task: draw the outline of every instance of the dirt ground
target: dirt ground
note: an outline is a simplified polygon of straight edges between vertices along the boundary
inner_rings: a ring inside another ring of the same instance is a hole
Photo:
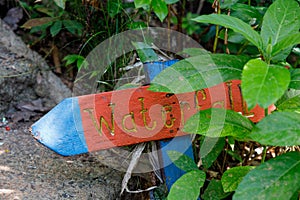
[[[8,124],[8,127],[4,126],[0,127],[0,200],[11,200],[28,199],[32,200],[39,199],[92,199],[119,199],[120,185],[122,178],[119,172],[104,166],[92,155],[85,154],[80,156],[66,157],[59,156],[36,141],[30,134],[29,129],[32,122],[26,122],[16,124]]]

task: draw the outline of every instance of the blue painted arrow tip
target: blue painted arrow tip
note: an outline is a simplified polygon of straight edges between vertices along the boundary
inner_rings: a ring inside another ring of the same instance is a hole
[[[89,152],[88,150],[84,136],[84,132],[82,126],[79,103],[77,98],[67,98],[60,103],[39,120],[31,126],[31,131],[34,137],[41,143],[54,151],[59,154],[65,156],[70,156]]]

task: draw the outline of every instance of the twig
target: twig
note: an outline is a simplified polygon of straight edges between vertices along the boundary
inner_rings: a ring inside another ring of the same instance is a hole
[[[200,0],[198,8],[196,13],[199,15],[200,15],[202,9],[204,4],[205,0]]]

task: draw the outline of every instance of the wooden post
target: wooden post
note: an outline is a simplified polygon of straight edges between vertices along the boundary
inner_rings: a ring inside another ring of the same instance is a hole
[[[182,176],[185,172],[173,164],[168,155],[168,151],[174,150],[186,155],[193,159],[194,159],[192,144],[192,140],[191,135],[186,135],[184,136],[176,137],[170,140],[162,140],[158,141],[158,146],[160,147],[160,151],[162,163],[160,164],[165,167],[162,169],[164,176],[165,182],[168,189],[169,190],[176,180]],[[157,75],[163,70],[177,62],[179,60],[170,60],[172,61],[160,62],[148,63],[144,64],[144,69],[146,76],[146,80],[147,80],[149,84],[154,78]]]

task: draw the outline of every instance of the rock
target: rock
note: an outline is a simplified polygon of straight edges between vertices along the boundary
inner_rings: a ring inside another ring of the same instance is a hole
[[[51,70],[43,58],[38,54],[27,47],[20,37],[16,36],[9,26],[0,19],[0,64],[1,68],[0,73],[0,116],[2,116],[8,111],[13,109],[22,101],[32,101],[41,98],[44,106],[48,108],[54,106],[64,99],[72,95],[71,91]]]
[[[3,19],[3,21],[4,21],[10,26],[12,30],[16,30],[18,28],[18,24],[19,22],[23,17],[23,9],[20,7],[16,7],[9,9],[9,10],[6,15]]]

